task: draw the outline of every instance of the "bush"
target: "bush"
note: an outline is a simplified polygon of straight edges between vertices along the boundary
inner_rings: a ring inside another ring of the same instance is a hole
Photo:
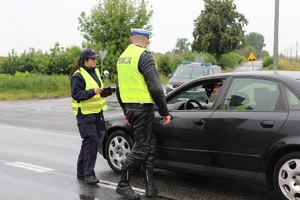
[[[216,58],[211,54],[204,52],[200,52],[200,56],[201,54],[204,58],[204,62],[207,63],[211,63],[212,65],[216,65],[217,63]]]
[[[166,55],[158,54],[154,55],[154,58],[155,60],[160,73],[165,76],[169,75],[169,74],[174,72],[178,65],[182,63],[184,61],[191,62],[195,62],[195,59],[197,55],[200,55],[204,57],[204,62],[206,63],[210,63],[213,65],[215,65],[217,63],[215,57],[212,55],[208,53],[202,52],[199,53],[195,52],[186,51],[180,54],[164,54]]]
[[[158,71],[162,74],[166,76],[171,73],[171,65],[170,58],[168,56],[164,55],[164,56],[159,57],[157,63],[158,67]]]
[[[269,66],[273,65],[273,57],[266,57],[263,59],[263,63],[261,64],[263,64],[263,68],[269,67]]]
[[[300,71],[300,63],[292,62],[288,59],[280,58],[278,60],[278,70],[282,70],[295,71]],[[271,70],[273,69],[273,65],[272,68],[272,69],[269,68],[269,70]]]
[[[244,58],[238,54],[233,52],[230,53],[226,54],[224,54],[222,55],[219,61],[218,65],[219,65],[223,68],[221,69],[229,68],[233,69],[235,67],[241,65],[242,61],[243,63]]]
[[[24,99],[41,98],[45,98],[59,96],[70,96],[70,90],[69,77],[66,75],[53,75],[29,74],[28,72],[24,73],[19,73],[19,72],[14,75],[1,75],[0,84],[0,100],[7,100]]]

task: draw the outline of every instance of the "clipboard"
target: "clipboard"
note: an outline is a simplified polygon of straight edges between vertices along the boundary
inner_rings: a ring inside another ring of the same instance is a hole
[[[101,97],[106,97],[112,95],[112,91],[111,87],[104,87],[102,92],[100,94]]]

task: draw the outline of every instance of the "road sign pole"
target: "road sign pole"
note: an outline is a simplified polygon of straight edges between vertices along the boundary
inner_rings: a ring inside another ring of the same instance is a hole
[[[103,74],[103,59],[101,59],[101,71],[100,72],[102,76]]]
[[[101,58],[101,68],[100,73],[101,71],[101,75],[103,75],[103,62],[105,57],[107,53],[107,50],[101,50],[100,49],[99,54]]]
[[[252,71],[254,71],[253,62],[253,61],[257,61],[257,59],[253,53],[254,52],[250,52],[250,54],[248,58],[248,62],[252,61]]]

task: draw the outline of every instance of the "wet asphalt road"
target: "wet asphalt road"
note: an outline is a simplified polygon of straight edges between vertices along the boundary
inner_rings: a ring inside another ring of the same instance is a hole
[[[0,183],[1,187],[0,200],[17,199],[43,199],[47,200],[56,199],[121,199],[115,192],[115,186],[119,179],[119,175],[111,171],[105,160],[99,155],[96,167],[97,176],[101,179],[101,183],[94,187],[89,186],[77,180],[75,176],[76,170],[76,161],[81,141],[78,135],[75,118],[71,112],[70,97],[66,98],[5,102],[0,102],[1,115],[0,118]],[[250,200],[263,199],[276,199],[274,192],[263,187],[245,182],[204,177],[185,174],[156,169],[155,174],[156,184],[159,189],[159,197],[154,199],[184,199],[188,200],[201,199],[205,200],[218,199],[228,199],[235,200],[246,199]],[[132,184],[134,187],[139,188],[143,195],[143,185],[141,175],[139,172],[133,177]],[[111,106],[115,103],[114,96],[107,99],[111,109],[106,112],[106,116],[120,111],[118,106]],[[49,171],[39,172],[24,168],[25,163],[50,169]]]
[[[76,178],[76,162],[81,142],[76,125],[76,120],[71,111],[71,99],[68,97],[64,98],[50,99],[40,99],[20,101],[6,101],[0,102],[1,113],[0,118],[0,200],[30,200],[34,199],[53,200],[61,199],[66,200],[91,200],[102,199],[100,200],[123,199],[115,193],[115,188],[119,178],[119,174],[113,172],[109,167],[105,160],[99,154],[95,169],[97,176],[100,178],[101,182],[95,186],[90,186],[81,181]],[[204,177],[168,171],[159,169],[155,169],[155,179],[159,192],[158,197],[150,199],[207,200],[217,200],[221,199],[240,200],[273,200],[277,199],[274,191],[270,191],[264,187],[246,182],[224,179]],[[121,111],[114,94],[106,99],[109,107],[105,114],[106,116],[114,114]],[[132,179],[132,186],[141,193],[143,199],[148,199],[142,194],[144,193],[141,173],[139,171]]]

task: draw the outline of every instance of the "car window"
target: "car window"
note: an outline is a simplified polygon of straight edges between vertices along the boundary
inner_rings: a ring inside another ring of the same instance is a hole
[[[223,83],[220,81],[216,81],[218,82],[212,82],[193,86],[181,92],[177,95],[168,101],[167,104],[169,110],[202,110],[211,109],[216,99],[218,93]]]
[[[289,108],[292,110],[299,110],[300,108],[300,101],[298,97],[292,92],[289,89],[285,88],[285,93],[288,103]]]
[[[223,106],[220,108],[223,110],[249,110],[270,111],[274,110],[283,109],[280,107],[276,108],[277,101],[279,101],[279,88],[277,83],[273,81],[257,79],[245,78],[237,78],[233,80],[225,99]]]
[[[192,79],[204,76],[208,74],[208,70],[207,68],[199,67],[193,67],[193,69],[191,77]]]
[[[213,74],[220,74],[221,73],[221,69],[219,68],[213,68],[212,71],[213,69]]]
[[[189,78],[190,78],[193,70],[193,68],[189,66],[180,66],[182,67],[178,67],[174,74],[174,77]]]

